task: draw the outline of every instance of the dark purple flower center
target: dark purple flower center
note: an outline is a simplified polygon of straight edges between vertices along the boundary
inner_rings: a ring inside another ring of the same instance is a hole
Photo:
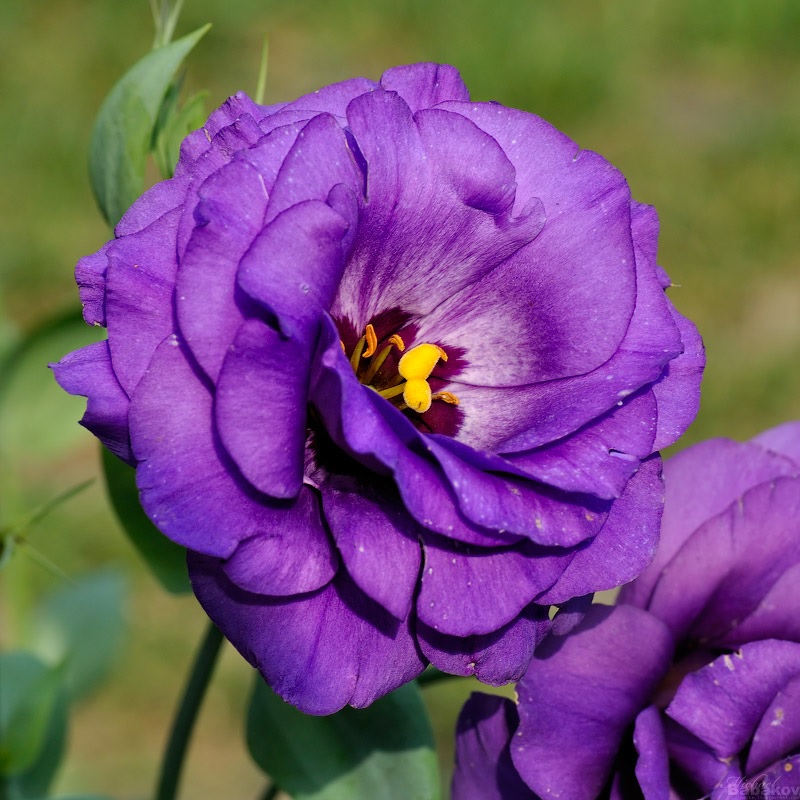
[[[349,320],[337,321],[343,351],[348,358],[359,382],[380,394],[405,414],[418,429],[454,437],[460,427],[463,416],[458,396],[445,388],[452,376],[464,367],[463,350],[457,347],[444,347],[436,342],[424,342],[408,347],[417,335],[416,327],[403,312],[395,309],[378,315],[366,325],[360,336]]]

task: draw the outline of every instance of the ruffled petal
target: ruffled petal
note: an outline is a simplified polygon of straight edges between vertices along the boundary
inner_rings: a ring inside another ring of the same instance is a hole
[[[350,577],[362,591],[399,620],[406,619],[410,611],[420,570],[421,552],[418,527],[399,502],[386,496],[373,495],[353,481],[331,478],[322,491],[323,506],[326,520]]]
[[[444,540],[426,533],[424,540],[424,560],[420,592],[417,606],[419,619],[435,631],[459,637],[492,633],[515,619],[527,605],[551,586],[557,579],[568,557],[557,553],[538,552],[533,546],[518,545],[512,548],[490,550]]]
[[[755,731],[745,764],[745,774],[754,775],[767,767],[773,762],[789,753],[797,753],[800,749],[800,675],[790,680],[776,692],[775,696],[764,714]]]
[[[261,595],[286,596],[312,592],[329,583],[337,572],[338,560],[330,542],[324,525],[317,495],[311,488],[304,487],[295,502],[282,509],[271,528],[239,543],[235,551],[221,566],[226,576],[241,589]]]
[[[237,161],[219,169],[203,183],[199,190],[195,225],[186,244],[176,282],[176,298],[177,316],[181,334],[199,364],[211,380],[216,380],[231,342],[246,316],[255,304],[248,304],[236,289],[236,274],[240,262],[262,227],[267,201],[267,192],[258,172],[246,163]]]
[[[735,757],[748,744],[759,722],[772,703],[776,695],[789,681],[800,677],[800,644],[775,640],[749,643],[733,654],[721,656],[703,668],[684,677],[675,696],[666,711],[669,716],[710,747],[721,760]]]
[[[100,250],[93,254],[82,258],[78,261],[75,270],[75,276],[83,309],[83,319],[87,324],[105,326],[106,320],[105,300],[106,292],[106,275],[108,264],[108,249],[113,244],[113,240],[106,243]]]
[[[417,636],[422,652],[431,663],[443,672],[461,676],[473,676],[484,683],[497,686],[519,680],[527,668],[536,647],[544,639],[551,626],[547,607],[531,604],[510,623],[489,634],[464,637],[448,636],[432,629],[421,622],[417,624]]]
[[[457,69],[448,65],[429,63],[420,63],[391,68],[383,73],[380,82],[381,89],[397,92],[408,105],[412,112],[432,107],[445,101],[469,101],[469,93]]]
[[[421,673],[426,664],[418,652],[407,621],[399,623],[357,589],[342,571],[332,584],[317,592],[286,599],[269,598],[243,592],[226,580],[217,560],[190,552],[188,560],[193,589],[205,611],[242,655],[259,670],[272,688],[286,700],[305,713],[318,715],[335,713],[346,705],[364,707]]]
[[[432,441],[428,447],[441,466],[457,499],[460,510],[472,522],[482,527],[523,536],[543,546],[573,546],[595,535],[602,526],[607,514],[608,504],[590,496],[571,495],[508,475],[498,475],[482,471],[452,454],[450,450]]]
[[[550,637],[537,648],[528,670],[518,686],[520,726],[511,747],[512,759],[523,780],[538,796],[580,800],[594,800],[610,776],[617,751],[624,734],[666,672],[672,655],[673,641],[668,631],[659,620],[646,612],[627,606],[612,608],[595,605],[569,637]]]
[[[56,380],[63,389],[73,395],[87,396],[87,407],[80,423],[98,437],[110,451],[129,464],[135,463],[131,450],[128,423],[129,400],[119,383],[113,370],[107,341],[101,341],[72,352],[52,366]]]
[[[310,371],[310,357],[313,344],[292,338],[282,338],[280,334],[259,320],[249,319],[243,323],[229,347],[216,387],[214,411],[217,430],[225,448],[245,477],[260,491],[277,498],[294,498],[299,491],[304,477],[307,410],[302,400],[307,394]]]
[[[351,222],[326,203],[318,200],[307,200],[290,207],[263,228],[242,260],[238,273],[238,285],[254,300],[274,314],[284,336],[307,336],[309,325],[316,328],[318,320],[329,305],[344,268],[348,245],[347,236]]]
[[[514,704],[506,698],[474,692],[463,707],[459,716],[456,733],[456,757],[452,788],[452,800],[536,800],[536,796],[525,785],[511,762],[509,746],[518,722],[518,716]]]
[[[757,608],[764,595],[789,565],[800,562],[800,540],[797,523],[800,513],[800,479],[778,478],[773,482],[758,485],[743,495],[740,500],[699,528],[670,562],[656,585],[648,608],[665,621],[679,638],[686,636],[705,642],[723,642],[737,624]]]
[[[753,442],[758,444],[770,451],[780,454],[792,460],[800,469],[800,422],[790,421],[764,432],[755,438]]]
[[[657,548],[663,501],[660,458],[652,457],[643,462],[638,472],[629,482],[620,498],[613,504],[605,524],[593,539],[575,550],[571,560],[554,586],[537,599],[542,603],[561,603],[588,593],[614,588],[634,579],[652,560]]]
[[[179,211],[174,210],[157,219],[147,228],[117,240],[109,247],[106,283],[106,308],[109,346],[116,376],[125,391],[131,396],[158,346],[175,328],[173,309],[173,296],[177,264],[173,247]]]
[[[669,758],[666,747],[666,740],[660,713],[656,707],[651,705],[639,713],[635,720],[633,740],[638,756],[635,771],[636,778],[645,800],[670,800]]]
[[[725,439],[713,439],[698,444],[671,457],[664,465],[666,496],[659,548],[651,565],[635,582],[623,589],[621,601],[646,608],[654,587],[666,566],[692,534],[707,520],[721,513],[749,488],[765,481],[796,472],[796,468],[791,462],[752,443],[740,443]]]
[[[419,111],[415,117],[399,95],[379,90],[356,98],[348,108],[348,121],[367,166],[367,202],[361,213],[359,235],[332,312],[336,318],[347,318],[359,331],[379,312],[398,307],[427,326],[426,314],[464,287],[472,284],[537,235],[544,222],[540,207],[533,205],[515,218],[510,214],[514,193],[514,171],[502,151],[492,139],[462,117],[434,109]],[[437,326],[439,345],[458,345],[441,326]],[[443,135],[456,150],[444,147]]]
[[[588,493],[604,499],[618,498],[627,483],[639,468],[640,462],[654,451],[654,439],[657,422],[657,411],[655,397],[652,391],[645,391],[568,437],[532,451],[510,454],[507,461],[527,472],[532,478],[565,491]]]
[[[658,428],[652,450],[660,450],[676,442],[694,420],[699,409],[700,399],[700,387],[706,359],[702,339],[696,327],[672,307],[670,302],[670,309],[681,336],[684,351],[666,366],[662,375],[653,385],[652,389],[658,404],[657,414]]]
[[[292,504],[273,500],[256,492],[243,480],[217,440],[213,424],[213,398],[198,370],[193,367],[188,353],[176,338],[170,336],[158,349],[132,400],[129,417],[134,454],[138,462],[137,479],[142,505],[149,516],[166,536],[191,549],[222,558],[230,556],[241,541],[280,529]]]

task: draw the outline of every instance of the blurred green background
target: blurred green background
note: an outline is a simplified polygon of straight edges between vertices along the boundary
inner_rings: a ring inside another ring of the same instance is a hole
[[[678,286],[671,295],[678,308],[697,323],[705,339],[709,358],[700,417],[679,446],[717,434],[741,438],[800,414],[800,7],[797,0],[636,0],[558,3],[551,0],[293,0],[187,0],[177,35],[212,21],[213,27],[189,60],[188,90],[209,89],[209,110],[236,90],[255,91],[263,35],[269,35],[270,55],[267,102],[284,100],[355,74],[375,79],[388,66],[427,59],[458,65],[476,100],[492,99],[535,112],[553,122],[585,148],[599,151],[625,172],[636,198],[659,208],[662,225],[660,260]],[[90,196],[86,163],[90,129],[108,88],[151,46],[153,28],[147,0],[5,0],[0,13],[0,357],[54,315],[78,308],[71,270],[77,258],[98,248],[109,235]],[[106,684],[75,709],[67,764],[58,781],[59,791],[100,791],[121,799],[148,796],[177,693],[204,622],[192,598],[173,599],[156,585],[121,534],[97,480],[90,489],[56,509],[30,532],[30,543],[63,571],[76,577],[97,566],[117,565],[129,579],[128,638]],[[44,364],[92,338],[94,332],[67,325],[37,339],[13,373],[0,376],[0,526],[99,471],[94,438],[75,425],[84,404],[59,392]],[[240,723],[251,671],[228,649],[208,699],[191,753],[183,796],[189,798],[258,798],[265,782],[245,754]],[[19,552],[1,573],[0,646],[23,646],[33,638],[30,622],[37,599],[62,581]],[[458,700],[468,689],[458,682],[424,690],[437,723],[445,763]]]

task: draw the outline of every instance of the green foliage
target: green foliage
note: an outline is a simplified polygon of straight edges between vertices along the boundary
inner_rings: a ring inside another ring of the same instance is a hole
[[[174,595],[190,591],[184,549],[161,534],[145,514],[139,502],[134,470],[103,448],[102,456],[105,479],[111,502],[123,529],[163,588]]]
[[[319,717],[305,715],[283,701],[257,675],[249,709],[247,723],[247,740],[250,753],[258,765],[282,788],[298,800],[351,800],[356,797],[374,800],[436,800],[441,797],[440,783],[431,729],[419,689],[412,683],[404,686],[365,709],[347,708],[331,716]]]
[[[91,183],[100,209],[109,225],[115,226],[124,213],[143,191],[147,157],[150,151],[161,107],[178,67],[211,26],[207,25],[170,44],[157,48],[138,61],[115,85],[101,106],[92,134],[89,163]]]
[[[0,772],[0,794],[11,797],[25,798],[43,794],[51,782],[64,748],[66,725],[66,702],[62,689],[61,667],[49,667],[29,652],[15,651],[0,655]]]
[[[48,661],[63,666],[65,686],[71,698],[79,698],[98,685],[107,675],[118,653],[124,637],[123,606],[126,588],[122,575],[111,569],[90,574],[53,592],[42,601],[35,615],[35,641],[37,652],[47,656]]]

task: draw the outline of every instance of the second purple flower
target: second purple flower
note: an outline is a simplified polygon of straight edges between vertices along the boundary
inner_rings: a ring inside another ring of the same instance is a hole
[[[695,327],[677,313],[663,292],[670,281],[655,263],[658,221],[652,209],[633,202],[623,176],[600,156],[583,150],[537,116],[490,103],[473,103],[453,68],[424,64],[389,70],[378,83],[356,78],[283,105],[263,107],[238,94],[185,141],[175,176],[146,193],[119,223],[115,239],[79,263],[77,273],[87,322],[108,326],[108,340],[64,357],[55,372],[65,390],[89,397],[83,423],[119,456],[135,466],[143,507],[165,535],[188,548],[194,591],[213,621],[283,697],[308,713],[332,713],[347,704],[362,706],[418,675],[427,664],[496,684],[519,678],[548,626],[547,607],[633,580],[654,556],[663,497],[657,451],[675,441],[695,415],[704,355]]]

